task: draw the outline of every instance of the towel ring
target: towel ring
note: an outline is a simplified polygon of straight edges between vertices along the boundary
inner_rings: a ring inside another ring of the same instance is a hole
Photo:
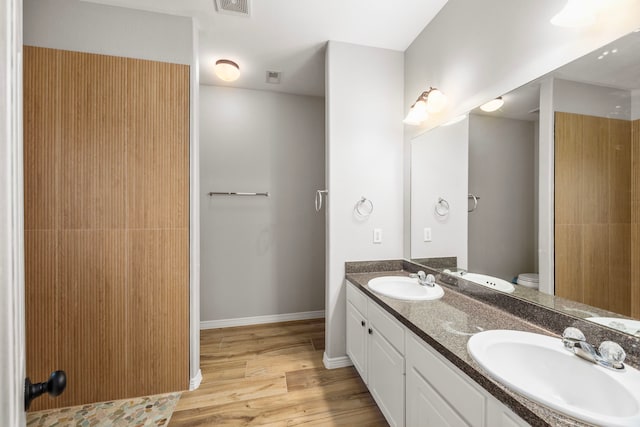
[[[365,218],[371,215],[373,211],[374,207],[372,201],[362,196],[360,200],[356,203],[355,207],[355,211],[359,217]]]
[[[440,217],[444,217],[448,215],[449,213],[450,206],[447,200],[444,199],[440,197],[439,196],[438,201],[435,205],[435,213]]]

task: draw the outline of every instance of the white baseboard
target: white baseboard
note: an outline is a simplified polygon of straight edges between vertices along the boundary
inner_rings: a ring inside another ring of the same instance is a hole
[[[196,376],[190,379],[189,387],[189,391],[192,391],[197,389],[200,385],[203,379],[201,370],[198,370]]]
[[[353,364],[349,356],[344,356],[332,358],[329,358],[325,352],[323,355],[323,363],[326,369],[333,369],[345,367],[352,366]]]
[[[289,321],[313,319],[326,317],[324,309],[319,311],[313,311],[260,316],[240,318],[216,320],[204,321],[200,321],[200,329],[211,329],[228,327],[243,326]]]

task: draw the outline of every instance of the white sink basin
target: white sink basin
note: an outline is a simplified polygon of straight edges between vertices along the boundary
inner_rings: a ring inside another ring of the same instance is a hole
[[[475,283],[501,292],[510,293],[514,292],[514,285],[505,280],[483,274],[458,271],[459,272],[447,272],[453,275]]]
[[[590,317],[585,320],[587,320],[627,333],[638,336],[640,336],[640,321],[631,319],[618,318],[608,317]]]
[[[597,425],[616,427],[640,426],[640,372],[628,366],[622,372],[613,371],[584,360],[566,350],[560,339],[532,333],[504,330],[493,330],[477,333],[468,340],[468,350],[473,359],[486,370],[489,375],[522,395],[574,418]]]
[[[404,276],[385,276],[372,279],[368,283],[369,288],[374,291],[385,296],[397,299],[418,301],[416,300],[432,300],[441,298],[444,294],[443,288],[436,284],[433,287],[420,285],[417,279]]]

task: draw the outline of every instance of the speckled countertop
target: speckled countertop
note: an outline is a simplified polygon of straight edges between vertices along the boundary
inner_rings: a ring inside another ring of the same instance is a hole
[[[590,339],[589,331],[585,331],[583,321],[567,321],[567,316],[559,313],[559,319],[549,315],[541,316],[536,310],[545,309],[531,304],[532,307],[518,307],[519,301],[514,298],[515,314],[504,309],[505,304],[509,305],[510,300],[504,300],[501,294],[465,281],[463,287],[449,286],[437,280],[446,292],[441,299],[433,301],[406,301],[389,298],[376,293],[367,288],[367,282],[372,278],[389,275],[406,275],[424,267],[404,261],[390,261],[373,263],[347,263],[347,280],[357,286],[372,299],[481,386],[533,426],[589,426],[530,400],[488,377],[481,367],[471,358],[467,351],[467,341],[471,335],[482,330],[507,329],[532,332],[554,336],[558,336],[558,324],[579,326]],[[523,320],[531,317],[538,319],[546,317],[549,321],[549,325]],[[520,315],[529,308],[532,309],[533,316]]]

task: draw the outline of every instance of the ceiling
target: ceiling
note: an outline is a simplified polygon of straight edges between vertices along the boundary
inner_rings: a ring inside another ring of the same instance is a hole
[[[373,47],[404,51],[448,1],[444,0],[250,0],[250,17],[241,17],[217,13],[213,0],[82,0],[96,3],[183,16],[193,17],[199,29],[200,84],[238,87],[319,96],[324,96],[324,53],[326,42],[332,40]],[[213,65],[220,57],[238,62],[242,75],[235,83],[225,83],[213,75]],[[266,83],[266,71],[278,71],[282,73],[281,84]]]
[[[545,75],[502,96],[505,102],[499,110],[491,113],[484,112],[478,108],[474,109],[472,113],[483,115],[533,121],[537,119],[538,115],[540,81],[550,76],[556,78],[606,87],[619,90],[635,91],[640,89],[640,31],[636,31],[625,36]],[[605,56],[604,52],[608,52]]]

